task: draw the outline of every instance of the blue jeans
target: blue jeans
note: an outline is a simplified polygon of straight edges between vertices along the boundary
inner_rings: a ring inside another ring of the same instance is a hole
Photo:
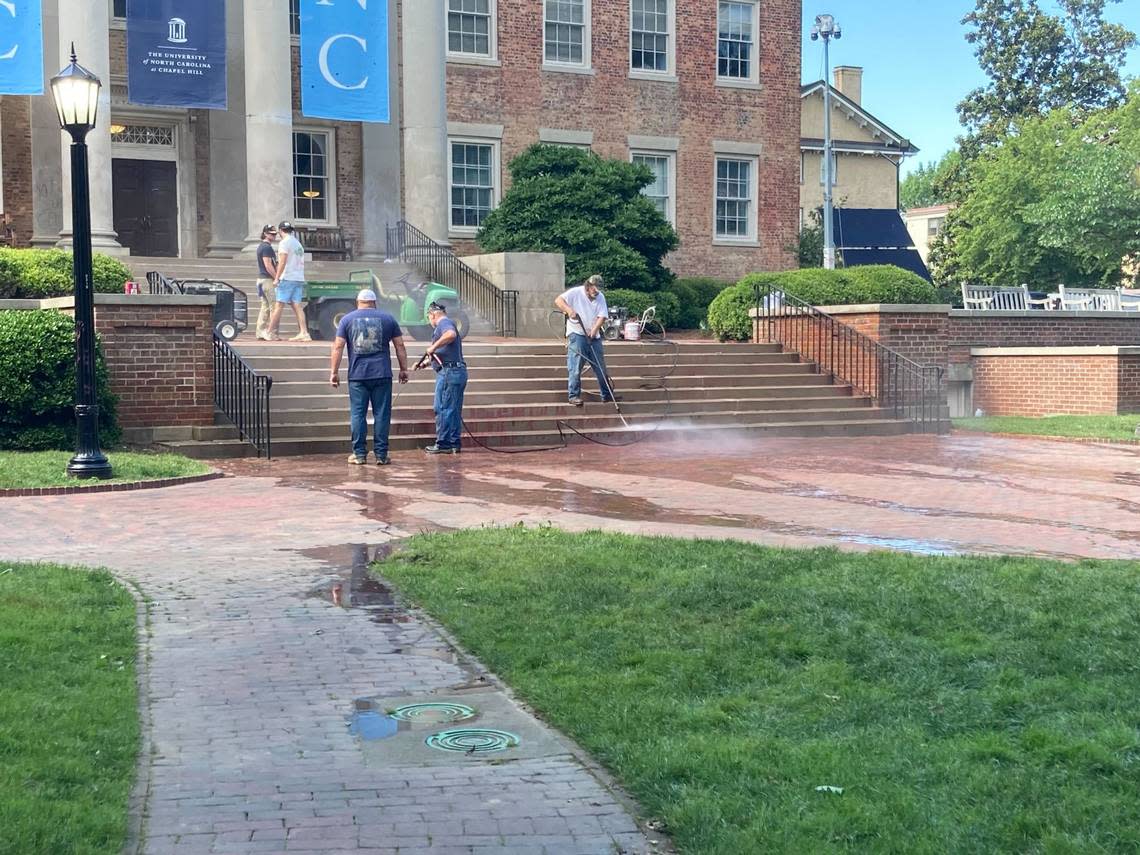
[[[366,416],[369,405],[371,405],[374,421],[373,453],[378,458],[387,457],[388,451],[392,396],[392,378],[374,380],[352,381],[348,382],[350,403],[352,443],[353,452],[358,457],[365,457],[367,453],[367,427]]]
[[[567,355],[568,383],[568,398],[573,399],[581,396],[581,376],[584,364],[589,365],[597,377],[603,401],[609,401],[613,399],[608,381],[608,374],[605,363],[603,347],[603,340],[599,338],[589,339],[581,334],[570,333]]]
[[[461,447],[462,411],[463,399],[468,377],[466,367],[457,365],[443,367],[437,372],[433,407],[435,414],[437,445],[441,448],[457,448]]]

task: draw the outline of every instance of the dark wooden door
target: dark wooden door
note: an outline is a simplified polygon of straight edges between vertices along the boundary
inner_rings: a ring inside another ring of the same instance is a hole
[[[122,245],[129,248],[132,255],[174,257],[178,255],[178,224],[177,165],[172,162],[115,158],[112,162],[114,227]]]

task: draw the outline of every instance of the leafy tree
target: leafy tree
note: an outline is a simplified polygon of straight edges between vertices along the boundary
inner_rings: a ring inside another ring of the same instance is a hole
[[[903,179],[900,188],[900,205],[905,210],[945,204],[951,201],[950,184],[962,158],[957,151],[950,151],[940,161],[921,164]]]
[[[989,83],[970,92],[958,106],[959,118],[969,134],[962,144],[967,157],[1007,135],[1017,120],[1043,116],[1053,110],[1071,105],[1080,116],[1121,103],[1125,93],[1120,71],[1127,53],[1136,43],[1136,35],[1126,28],[1103,20],[1106,3],[1121,0],[1058,0],[1058,15],[1043,10],[1037,0],[977,0],[976,8],[961,21],[971,28],[965,39],[976,47],[975,53]]]
[[[561,252],[565,255],[567,282],[576,283],[595,273],[603,274],[608,286],[643,291],[665,290],[674,276],[662,263],[663,257],[678,245],[676,233],[650,199],[640,193],[654,178],[646,166],[602,158],[580,149],[538,144],[527,149],[509,163],[512,182],[499,207],[488,216],[476,239],[485,252]]]
[[[794,248],[798,255],[799,264],[800,268],[823,268],[824,233],[821,208],[813,209],[800,231],[797,244]]]
[[[951,269],[967,279],[1005,285],[1027,282],[1032,285],[1077,284],[1119,285],[1123,258],[1140,250],[1140,86],[1136,84],[1125,105],[1082,119],[1077,108],[1056,110],[1046,116],[1023,121],[971,165],[970,193],[950,218],[952,244],[943,243],[937,269],[942,280]]]

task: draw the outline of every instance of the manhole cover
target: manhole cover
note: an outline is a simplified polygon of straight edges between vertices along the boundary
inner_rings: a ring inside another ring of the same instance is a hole
[[[464,721],[473,718],[476,714],[475,709],[466,705],[455,703],[438,702],[440,703],[424,703],[405,705],[392,710],[389,714],[394,719],[416,723],[438,724]]]
[[[440,750],[468,754],[488,753],[501,751],[516,747],[521,743],[519,737],[509,732],[490,729],[453,729],[431,735],[425,741],[426,745]]]

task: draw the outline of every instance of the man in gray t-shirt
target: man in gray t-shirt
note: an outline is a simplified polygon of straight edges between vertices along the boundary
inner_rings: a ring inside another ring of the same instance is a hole
[[[581,286],[569,289],[554,300],[556,307],[566,315],[568,383],[568,398],[571,405],[582,406],[581,389],[581,374],[585,365],[589,365],[597,377],[603,403],[616,400],[605,366],[601,329],[608,316],[608,307],[601,291],[603,280],[600,275],[594,274]]]

